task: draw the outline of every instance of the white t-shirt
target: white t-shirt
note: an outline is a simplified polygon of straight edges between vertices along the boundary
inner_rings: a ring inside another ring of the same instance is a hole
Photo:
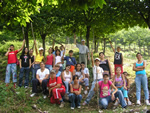
[[[45,69],[42,73],[41,70],[42,69],[38,69],[36,74],[40,75],[39,76],[40,80],[42,80],[47,76],[45,75],[49,74],[49,71],[46,67]]]
[[[97,79],[103,79],[103,72],[104,72],[102,68],[98,66],[95,66],[94,64],[93,71],[93,76],[94,78],[92,79],[96,80],[96,74],[98,73],[98,75]],[[96,68],[97,68],[97,69],[96,70]],[[97,70],[97,73],[96,72]]]
[[[56,56],[55,59],[55,64],[57,64],[59,62],[61,62],[61,56]],[[62,64],[58,64],[61,66],[59,67],[62,67]]]
[[[84,71],[83,69],[84,74],[89,74],[89,69],[88,68],[84,68]]]

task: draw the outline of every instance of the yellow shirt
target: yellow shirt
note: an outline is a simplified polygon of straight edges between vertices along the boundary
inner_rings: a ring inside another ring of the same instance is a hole
[[[40,55],[39,53],[36,57],[35,61],[38,62],[42,62],[42,60],[44,56],[40,56]]]

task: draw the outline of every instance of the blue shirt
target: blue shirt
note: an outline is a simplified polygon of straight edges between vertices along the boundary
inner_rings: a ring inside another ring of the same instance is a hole
[[[54,50],[52,54],[56,55]]]
[[[64,60],[66,60],[66,65],[73,65],[77,64],[76,59],[73,57],[66,56],[65,58],[64,56]]]
[[[56,73],[56,77],[59,77],[61,75],[61,71],[58,71],[57,75]]]
[[[141,75],[139,74],[143,75],[146,75],[146,73],[145,69],[141,71],[136,71],[136,75]],[[136,67],[141,66],[145,65],[144,64],[144,62],[143,62],[139,64],[137,63],[136,62]]]

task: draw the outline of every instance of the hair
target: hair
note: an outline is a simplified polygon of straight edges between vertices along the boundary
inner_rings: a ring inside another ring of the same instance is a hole
[[[103,53],[105,52],[100,52],[99,55],[100,57],[100,54],[106,55]]]
[[[59,49],[58,48],[55,52],[56,57],[57,55],[57,51],[59,51],[59,57],[61,53]]]
[[[104,75],[103,73],[103,78],[105,76],[109,77],[109,74],[105,73]]]
[[[140,54],[142,57],[142,54],[138,52],[136,55],[136,57]]]
[[[71,65],[66,65],[66,67],[70,66]]]
[[[127,73],[128,72],[123,72],[123,74]]]
[[[121,49],[119,45],[117,48],[117,49]]]
[[[69,53],[73,53],[73,50],[69,50]]]
[[[121,71],[121,67],[117,67],[116,67],[116,71],[118,68],[120,68]]]
[[[85,65],[85,62],[82,62],[80,63]]]
[[[50,46],[49,50],[52,49],[51,55],[53,52],[53,48],[51,47]],[[48,50],[48,52],[49,52],[49,51]]]
[[[77,65],[81,65],[80,66],[82,65],[79,63],[77,63],[75,69],[77,72]],[[80,70],[81,72],[81,69]]]
[[[56,46],[54,47],[58,49],[58,46]]]
[[[79,79],[79,76],[78,75],[74,75],[73,78],[73,82],[77,76],[77,79]]]
[[[24,47],[23,51],[22,49],[22,54],[20,55],[24,55],[25,54],[25,50],[26,48],[29,49],[26,47]],[[29,56],[29,51],[28,49],[27,55]]]
[[[29,51],[33,50],[32,47]]]
[[[40,66],[43,62],[44,66],[46,64],[42,61],[41,63],[40,61]]]
[[[12,45],[11,43],[10,47],[13,46],[14,47],[13,43]]]

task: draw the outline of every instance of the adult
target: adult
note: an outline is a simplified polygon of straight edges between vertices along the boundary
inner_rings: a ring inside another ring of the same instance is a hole
[[[117,73],[116,72],[116,68],[119,67],[121,68],[121,75],[123,72],[123,56],[121,52],[120,53],[121,49],[118,45],[117,50],[117,52],[113,47],[111,42],[110,40],[110,44],[112,48],[114,53],[115,53],[114,58],[114,66],[115,76]]]
[[[49,89],[50,102],[53,104],[56,104],[54,103],[59,104],[60,104],[60,108],[64,107],[64,102],[62,97],[65,95],[65,86],[64,86],[60,77],[56,77],[56,73],[55,70],[51,70],[50,74],[50,78],[48,84],[47,85]]]
[[[149,96],[148,85],[146,72],[145,70],[146,66],[146,62],[142,60],[142,56],[141,53],[137,53],[136,56],[138,61],[137,62],[133,64],[133,71],[135,71],[136,77],[135,76],[136,91],[137,104],[140,105],[141,105],[140,99],[141,97],[141,84],[142,84],[145,96],[145,101],[146,105],[150,105],[149,100]]]
[[[14,77],[12,77],[14,85],[14,88],[16,88],[17,76],[17,70],[16,66],[17,60],[17,55],[16,57],[17,53],[18,53],[22,50],[25,44],[25,40],[23,40],[23,44],[21,48],[17,50],[14,51],[14,46],[12,43],[10,46],[8,49],[8,50],[5,55],[6,56],[8,57],[8,63],[6,69],[6,73],[5,82],[7,87],[10,82],[10,76],[12,71],[12,76]]]
[[[87,46],[85,44],[85,40],[83,39],[81,40],[81,44],[76,43],[76,35],[74,38],[74,44],[75,44],[78,49],[79,47],[79,63],[84,62],[85,62],[85,66],[87,67],[87,53],[88,55],[88,61],[90,59],[89,50]]]
[[[44,62],[41,62],[40,65],[40,69],[38,69],[36,75],[36,79],[33,79],[32,84],[32,94],[30,96],[32,97],[36,95],[38,93],[37,86],[42,86],[43,98],[45,99],[46,98],[47,90],[47,85],[49,78],[48,80],[49,76],[49,71],[46,67],[45,69],[45,65]]]

